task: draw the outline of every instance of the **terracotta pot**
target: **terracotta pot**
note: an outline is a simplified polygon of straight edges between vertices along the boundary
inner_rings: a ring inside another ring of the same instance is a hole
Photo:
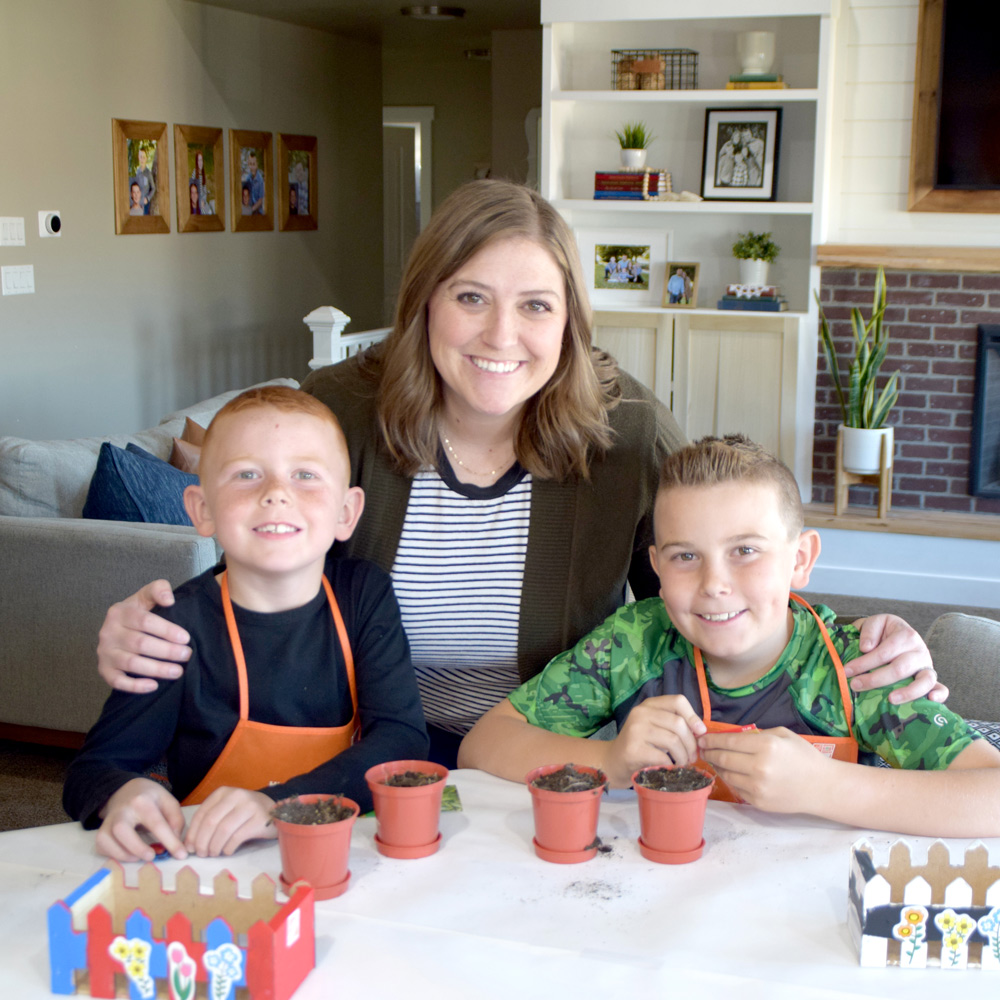
[[[348,889],[350,874],[348,867],[350,840],[353,826],[359,812],[359,804],[345,797],[326,794],[307,794],[296,797],[304,803],[333,799],[352,809],[352,816],[338,822],[313,825],[291,823],[275,818],[273,822],[277,830],[282,865],[281,884],[286,889],[296,882],[302,880],[309,882],[315,890],[315,899],[322,900],[338,896]]]
[[[640,851],[646,859],[660,863],[677,864],[693,861],[700,857],[704,849],[703,828],[707,801],[713,789],[715,777],[705,787],[692,791],[663,791],[645,787],[637,783],[637,778],[643,771],[658,770],[657,766],[636,771],[631,778],[638,798],[641,834],[639,840]]]
[[[544,860],[557,863],[578,863],[593,858],[597,851],[597,828],[601,798],[607,787],[607,777],[599,769],[578,764],[575,769],[598,776],[602,783],[592,789],[570,792],[558,792],[535,787],[532,783],[536,778],[563,768],[565,764],[539,766],[524,778],[532,797],[535,828],[534,847],[536,855]]]
[[[442,796],[449,770],[443,766],[432,762],[417,760],[401,760],[377,765],[366,771],[365,778],[372,793],[377,822],[376,847],[385,856],[401,859],[413,859],[427,856],[436,852],[440,843],[439,820]],[[385,785],[386,778],[407,771],[436,774],[441,779],[433,783],[414,787]]]

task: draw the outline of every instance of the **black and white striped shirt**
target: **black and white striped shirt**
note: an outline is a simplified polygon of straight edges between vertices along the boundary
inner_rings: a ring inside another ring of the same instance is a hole
[[[517,666],[518,621],[530,516],[531,477],[517,462],[494,486],[483,488],[457,482],[446,461],[441,460],[441,470],[422,469],[414,477],[392,575],[428,723],[463,735],[480,716],[519,685]]]

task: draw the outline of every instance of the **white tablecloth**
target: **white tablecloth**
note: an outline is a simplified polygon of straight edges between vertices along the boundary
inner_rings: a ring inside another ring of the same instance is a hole
[[[745,806],[709,802],[703,858],[691,864],[670,867],[645,861],[637,850],[638,812],[632,791],[615,791],[603,800],[599,833],[611,850],[579,865],[552,865],[534,857],[531,803],[525,787],[473,771],[456,771],[448,780],[458,787],[465,811],[441,815],[442,848],[431,858],[409,861],[386,859],[374,850],[374,818],[359,819],[352,839],[350,889],[340,898],[317,903],[317,966],[296,993],[297,1000],[325,1000],[332,995],[379,998],[467,998],[716,997],[737,989],[740,997],[799,1000],[840,997],[937,998],[951,992],[967,998],[1000,996],[1000,974],[972,971],[861,969],[846,926],[849,849],[864,833],[818,820],[771,815]],[[101,867],[92,834],[67,824],[0,834],[0,999],[29,1000],[49,996],[45,910]],[[245,847],[234,858],[160,862],[168,886],[184,863],[193,865],[207,884],[221,868],[228,868],[248,893],[250,880],[262,871],[277,879],[280,865],[275,841]],[[868,837],[880,852],[893,837],[874,833]],[[910,838],[917,852],[927,852],[928,839]],[[950,841],[956,858],[970,842]],[[1000,857],[1000,840],[986,842]]]

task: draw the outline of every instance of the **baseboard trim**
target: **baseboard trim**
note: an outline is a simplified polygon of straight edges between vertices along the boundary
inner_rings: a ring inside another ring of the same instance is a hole
[[[83,744],[85,737],[85,733],[65,731],[0,722],[0,738],[12,741],[73,749],[79,749]]]

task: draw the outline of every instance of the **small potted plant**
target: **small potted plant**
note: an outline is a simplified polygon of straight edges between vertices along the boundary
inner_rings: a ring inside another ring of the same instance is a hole
[[[449,771],[443,766],[429,761],[401,760],[376,765],[366,771],[365,778],[372,793],[377,823],[375,842],[378,851],[385,856],[398,859],[413,859],[429,856],[437,851],[440,843],[439,820],[442,796]]]
[[[622,166],[628,170],[640,170],[645,166],[648,148],[655,138],[643,121],[627,122],[615,133],[621,147],[620,154]]]
[[[842,463],[846,471],[858,474],[872,474],[880,471],[880,457],[884,438],[890,466],[893,449],[893,428],[885,425],[887,418],[898,397],[898,372],[890,373],[880,392],[876,385],[887,354],[889,333],[884,323],[886,304],[886,282],[883,268],[879,267],[876,275],[871,315],[866,322],[859,308],[852,308],[853,351],[846,359],[847,378],[845,383],[840,371],[841,363],[828,321],[818,299],[821,339],[829,370],[844,420],[838,433],[842,438]]]
[[[700,857],[704,848],[703,829],[707,801],[714,787],[715,777],[695,767],[660,767],[654,766],[638,770],[631,778],[638,798],[641,834],[639,840],[640,851],[645,858],[658,863],[679,864],[694,861]]]
[[[524,778],[532,797],[535,832],[533,843],[536,855],[544,860],[557,863],[574,863],[588,860],[596,855],[598,842],[597,829],[601,797],[609,785],[605,774],[597,768],[582,765],[567,764],[563,765],[546,765],[533,770]]]
[[[297,881],[304,880],[312,885],[317,900],[333,898],[346,891],[350,878],[348,863],[351,832],[360,809],[356,802],[340,795],[318,794],[304,794],[277,802],[270,813],[277,831],[282,865],[280,880],[286,890]]]
[[[780,252],[780,248],[773,240],[770,232],[758,233],[748,232],[739,235],[732,247],[733,256],[740,262],[740,284],[755,286],[766,285],[769,265],[775,261]]]

